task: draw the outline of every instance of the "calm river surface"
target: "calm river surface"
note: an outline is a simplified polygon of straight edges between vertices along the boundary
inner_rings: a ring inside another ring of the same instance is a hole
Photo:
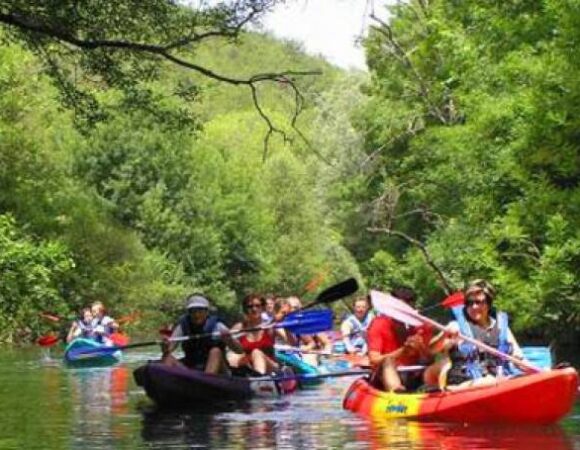
[[[257,400],[217,412],[159,412],[132,380],[132,370],[147,359],[157,357],[156,353],[127,353],[123,363],[112,368],[98,369],[68,369],[60,363],[61,352],[55,351],[51,359],[39,349],[5,349],[0,349],[0,449],[234,449],[238,450],[283,449],[325,450],[336,449],[503,449],[580,450],[580,403],[576,403],[574,411],[556,427],[503,427],[451,425],[425,425],[404,421],[379,424],[364,420],[341,408],[342,394],[351,379],[333,379],[318,387],[276,400]]]

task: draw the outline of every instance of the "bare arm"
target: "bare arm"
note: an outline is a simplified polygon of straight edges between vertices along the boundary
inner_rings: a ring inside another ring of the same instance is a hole
[[[395,360],[400,357],[404,354],[404,347],[400,347],[392,352],[384,354],[381,354],[380,352],[372,350],[368,353],[369,358],[369,362],[372,367],[376,367],[382,364],[386,359],[390,358]]]
[[[331,340],[326,333],[322,332],[321,333],[317,333],[316,336],[319,342],[322,347],[322,350],[326,352],[332,352],[332,342]]]
[[[355,353],[356,349],[351,340],[352,330],[352,325],[348,320],[344,320],[341,325],[341,331],[342,337],[347,353]]]
[[[298,345],[298,340],[294,334],[285,329],[281,328],[276,328],[278,329],[274,329],[274,336],[276,336],[288,344],[294,346]]]
[[[236,323],[230,330],[223,323],[218,323],[215,330],[220,333],[221,338],[228,347],[234,352],[238,354],[243,354],[244,350],[237,338],[235,338],[232,334],[242,329],[243,323]]]
[[[69,343],[73,340],[80,334],[78,324],[74,321],[70,328],[66,338],[66,342]]]

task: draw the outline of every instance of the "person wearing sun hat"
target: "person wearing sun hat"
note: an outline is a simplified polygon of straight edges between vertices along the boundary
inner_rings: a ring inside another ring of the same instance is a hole
[[[508,325],[507,313],[501,312],[495,313],[493,305],[496,295],[496,291],[492,284],[486,280],[480,279],[470,282],[465,289],[465,305],[454,308],[455,321],[448,323],[446,332],[434,337],[430,345],[435,351],[448,353],[449,359],[441,371],[440,386],[444,384],[449,388],[458,388],[489,384],[497,382],[497,377],[510,370],[509,366],[503,361],[495,356],[483,351],[473,344],[460,340],[459,334],[473,338],[501,351],[517,358],[523,358],[523,353]]]
[[[163,357],[162,362],[169,365],[184,365],[189,368],[216,374],[229,372],[225,357],[225,350],[227,346],[237,353],[243,353],[242,345],[230,333],[228,328],[217,316],[210,314],[210,302],[206,296],[200,293],[194,293],[187,297],[185,301],[186,313],[181,316],[174,328],[171,335],[162,346]],[[171,354],[178,345],[174,340],[179,337],[203,335],[203,337],[195,338],[181,341],[181,346],[185,356],[179,361]]]

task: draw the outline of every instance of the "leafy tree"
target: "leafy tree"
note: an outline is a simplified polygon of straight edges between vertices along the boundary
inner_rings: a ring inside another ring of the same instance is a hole
[[[369,225],[372,231],[391,238],[375,244],[383,249],[366,265],[368,275],[387,284],[405,280],[418,287],[425,298],[441,299],[443,290],[459,289],[468,278],[487,277],[500,288],[499,305],[513,313],[517,329],[536,330],[551,338],[580,331],[577,270],[569,265],[577,263],[578,234],[569,225],[578,222],[578,141],[575,136],[578,83],[570,77],[577,63],[572,50],[578,30],[570,25],[578,19],[578,12],[570,3],[525,1],[516,3],[434,2],[411,1],[394,6],[389,24],[378,21],[366,45],[373,79],[368,88],[369,103],[359,117],[367,153],[377,152],[380,164],[369,180],[366,200],[374,213]],[[389,269],[388,276],[381,278],[381,271],[394,264],[404,266],[399,270]],[[431,276],[424,277],[425,267],[430,267]]]
[[[68,313],[66,306],[62,301],[62,289],[66,276],[73,270],[74,264],[65,247],[56,241],[35,241],[32,237],[24,235],[17,229],[14,218],[8,215],[0,215],[0,268],[2,272],[2,282],[0,288],[0,342],[12,342],[20,339],[38,336],[42,326],[39,312],[48,310],[60,313]]]

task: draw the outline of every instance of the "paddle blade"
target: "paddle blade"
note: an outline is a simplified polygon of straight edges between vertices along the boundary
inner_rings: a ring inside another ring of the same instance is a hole
[[[170,337],[172,334],[172,328],[167,326],[165,326],[160,328],[159,327],[158,333],[162,336],[166,337]]]
[[[59,341],[58,337],[54,335],[44,335],[46,336],[41,336],[37,341],[38,345],[42,346],[43,347],[47,347],[51,346],[55,344]]]
[[[120,325],[121,325],[129,323],[134,322],[140,318],[141,314],[139,311],[136,311],[121,317],[115,321]]]
[[[313,306],[316,304],[327,304],[350,295],[356,292],[359,287],[357,282],[355,278],[350,278],[346,280],[330,287],[321,292],[316,298],[316,300],[308,306]]]
[[[304,287],[304,293],[312,292],[316,290],[321,283],[323,282],[326,277],[327,273],[327,271],[320,271],[322,272],[317,273],[315,277],[310,280]]]
[[[464,305],[465,299],[464,293],[462,291],[458,291],[446,297],[441,303],[441,307],[442,306],[446,308],[450,308],[450,309],[457,306]]]
[[[373,308],[380,313],[411,326],[419,326],[423,323],[413,316],[415,310],[405,302],[396,298],[389,294],[383,293],[379,291],[371,290],[370,295]]]
[[[44,312],[39,313],[39,315],[45,319],[54,322],[58,322],[61,320],[60,317],[56,316],[56,315]]]
[[[332,310],[316,310],[314,311],[297,311],[287,315],[282,322],[276,324],[276,328],[285,328],[295,334],[313,334],[331,329],[333,325],[332,314]]]
[[[130,338],[126,335],[122,333],[116,332],[117,333],[113,333],[108,337],[111,342],[116,346],[124,346],[128,344],[130,340]]]

